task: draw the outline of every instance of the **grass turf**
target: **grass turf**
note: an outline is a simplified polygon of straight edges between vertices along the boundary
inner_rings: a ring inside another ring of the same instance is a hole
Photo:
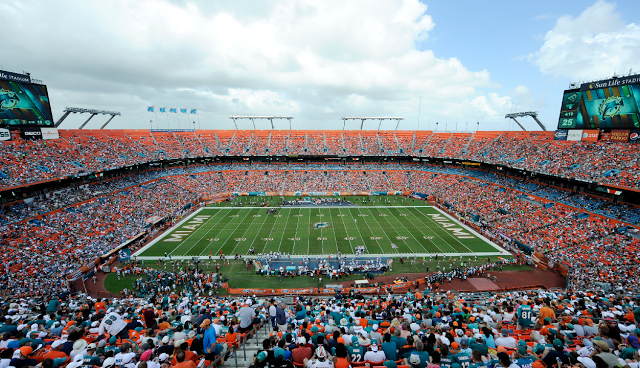
[[[241,207],[246,205],[278,201],[278,198],[262,197],[247,197],[232,203],[224,203],[204,208],[184,222],[162,235],[158,241],[137,255],[144,257],[163,257],[165,252],[174,257],[217,256],[221,250],[225,255],[246,254],[252,246],[258,254],[276,251],[298,255],[356,254],[356,247],[364,246],[366,254],[388,255],[417,253],[426,254],[489,252],[501,252],[491,244],[473,234],[450,217],[429,206],[411,206],[425,203],[397,197],[355,198],[359,206],[325,207],[283,207],[275,214],[266,215],[266,208]],[[393,242],[398,249],[391,248]],[[369,202],[362,203],[363,198]]]
[[[228,285],[233,288],[273,288],[277,289],[315,287],[336,283],[336,280],[329,280],[325,277],[320,285],[318,278],[305,277],[285,278],[279,282],[277,277],[268,277],[256,275],[252,268],[249,272],[242,261],[231,260],[220,264],[219,272],[229,278]],[[430,273],[437,270],[439,265],[442,270],[446,265],[448,271],[452,263],[450,258],[440,261],[428,258],[422,262],[411,263],[408,259],[402,264],[396,259],[391,270],[384,275],[406,275],[427,272],[427,265]],[[125,288],[131,289],[137,276],[123,276],[119,281],[115,273],[109,273],[104,282],[105,289],[113,293],[119,293]],[[474,256],[461,258],[465,265],[472,266],[484,264],[487,260],[480,257],[476,260]],[[215,272],[215,263],[206,259],[201,262],[201,269],[208,273]],[[169,271],[173,271],[169,264],[166,268],[155,261],[144,261],[143,266],[158,269],[165,269]],[[503,267],[503,271],[515,271],[530,270],[531,267],[523,265],[508,265]],[[339,278],[338,282],[362,279],[361,274]],[[460,258],[455,256],[454,262],[457,267],[460,263]],[[219,291],[221,295],[225,295],[227,291],[221,288]]]

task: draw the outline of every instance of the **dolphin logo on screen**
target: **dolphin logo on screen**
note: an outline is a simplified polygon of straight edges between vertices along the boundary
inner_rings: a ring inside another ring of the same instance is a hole
[[[17,96],[15,92],[2,89],[1,91],[0,89],[0,111],[9,110],[15,108],[20,100],[18,96]]]
[[[320,222],[318,223],[314,223],[314,225],[315,229],[319,229],[328,227],[330,224],[327,222]]]
[[[622,106],[624,106],[624,100],[620,97],[609,97],[600,105],[599,109],[602,119],[615,115],[619,112]]]

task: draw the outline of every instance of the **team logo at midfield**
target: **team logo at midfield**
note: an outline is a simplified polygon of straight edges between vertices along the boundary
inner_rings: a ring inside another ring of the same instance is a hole
[[[6,110],[10,110],[16,107],[18,103],[20,100],[18,96],[17,96],[15,92],[3,89],[0,89],[0,111]]]
[[[327,222],[317,222],[319,223],[314,223],[315,230],[316,229],[320,229],[329,227],[331,225]]]

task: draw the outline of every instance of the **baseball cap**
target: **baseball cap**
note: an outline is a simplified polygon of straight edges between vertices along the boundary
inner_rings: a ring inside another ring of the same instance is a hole
[[[561,340],[559,339],[554,339],[553,342],[553,346],[556,348],[562,348],[563,346],[563,344]]]
[[[86,348],[88,350],[95,350],[97,347],[98,346],[94,343],[90,343],[92,344],[88,344]]]
[[[420,358],[418,354],[411,354],[409,361],[412,365],[416,365],[421,363],[420,360]]]
[[[604,350],[609,350],[609,346],[605,341],[601,340],[594,340],[596,339],[592,340],[592,341],[594,345],[599,347]]]
[[[169,340],[169,336],[164,336],[162,339],[162,343],[164,344],[168,344]]]
[[[24,346],[19,349],[22,355],[26,356],[30,355],[33,351],[33,350],[34,349],[29,346]]]
[[[357,336],[352,336],[352,344],[358,344],[358,340]]]
[[[397,368],[397,363],[391,360],[387,360],[383,363],[386,368]]]
[[[543,362],[541,361],[534,361],[532,364],[532,368],[545,368],[545,366]]]
[[[210,325],[211,324],[211,320],[209,319],[205,319],[200,325],[201,328],[203,328]]]
[[[102,365],[102,368],[109,368],[114,366],[116,362],[115,359],[116,358],[111,357],[106,359],[105,359]]]
[[[115,336],[111,336],[109,339],[109,344],[116,344],[117,340],[117,337]]]
[[[152,354],[152,350],[148,349],[150,350],[147,350],[141,354],[140,359],[142,361],[148,361]]]
[[[527,354],[527,347],[526,345],[524,346],[519,346],[517,352],[522,356],[526,356]]]
[[[319,358],[325,358],[327,354],[326,351],[323,346],[319,346],[316,350],[316,356]]]
[[[166,353],[162,353],[161,355],[160,353],[159,359],[158,357],[159,361],[160,362],[165,362],[169,357],[170,356]]]
[[[628,341],[631,346],[635,348],[640,348],[640,342],[638,338],[635,336],[631,335],[628,337]]]
[[[56,340],[51,344],[51,348],[54,349],[64,344],[62,340]]]
[[[263,351],[262,351],[258,353],[256,359],[261,362],[265,361],[267,357],[267,353]]]
[[[303,346],[306,345],[306,338],[304,337],[300,337],[299,340],[299,345]]]
[[[581,363],[587,368],[596,368],[596,365],[594,361],[589,357],[578,357],[577,360]]]
[[[459,348],[459,344],[458,343],[454,341],[455,342],[452,342],[450,346],[452,347],[450,348],[457,349]]]

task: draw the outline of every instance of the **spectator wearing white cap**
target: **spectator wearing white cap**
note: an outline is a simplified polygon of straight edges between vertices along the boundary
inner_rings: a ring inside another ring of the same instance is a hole
[[[51,350],[44,355],[44,359],[53,359],[51,360],[58,358],[70,358],[67,354],[62,351],[63,344],[64,344],[62,340],[55,340],[51,345]]]
[[[365,352],[364,359],[365,361],[374,362],[383,362],[386,358],[384,351],[380,349],[378,344],[378,340],[374,339],[371,340],[370,351]]]

